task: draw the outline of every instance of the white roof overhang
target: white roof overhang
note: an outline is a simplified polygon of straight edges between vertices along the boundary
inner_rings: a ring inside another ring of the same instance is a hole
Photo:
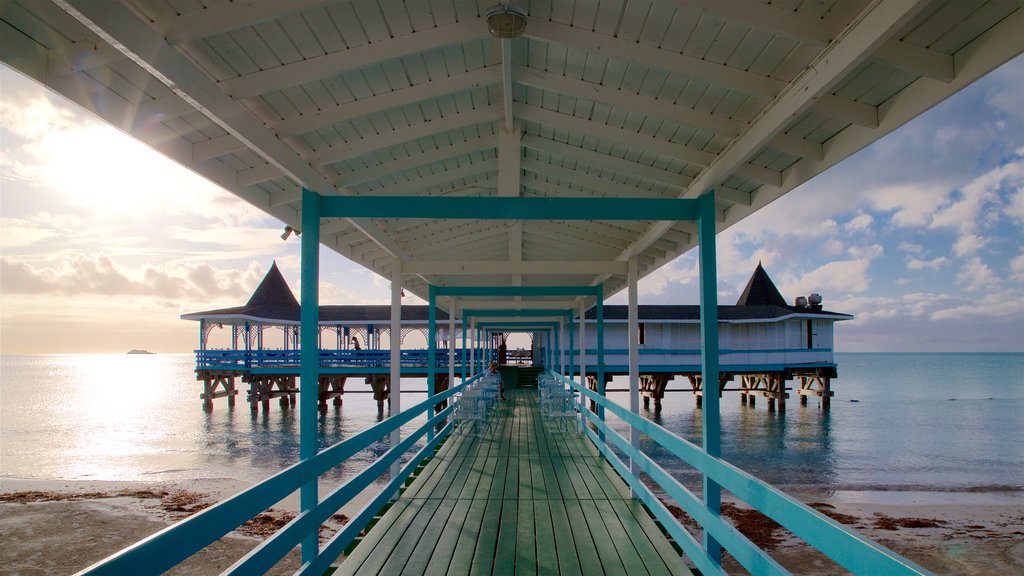
[[[296,229],[301,227],[301,188],[329,196],[365,196],[694,198],[715,188],[718,230],[723,230],[918,115],[1024,50],[1024,8],[1016,1],[899,0],[735,1],[680,0],[577,2],[517,2],[529,16],[523,37],[502,41],[488,35],[485,17],[492,1],[364,2],[321,0],[229,2],[221,0],[9,0],[0,6],[1,59],[154,148]],[[332,218],[321,221],[322,244],[387,278],[400,260],[404,288],[426,299],[429,286],[597,286],[608,296],[626,287],[627,261],[636,257],[641,278],[696,246],[695,225],[681,221],[585,221]],[[466,297],[459,308],[577,309],[581,297]]]

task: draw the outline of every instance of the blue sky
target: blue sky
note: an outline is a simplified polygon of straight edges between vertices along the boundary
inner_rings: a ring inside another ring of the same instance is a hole
[[[814,292],[822,293],[827,309],[856,315],[856,320],[837,325],[836,351],[1024,351],[1024,57],[1019,57],[923,115],[718,236],[720,302],[733,304],[759,260],[788,300]],[[144,147],[12,70],[0,66],[0,347],[3,353],[123,352],[131,347],[182,353],[196,347],[197,324],[177,319],[181,313],[243,303],[274,258],[297,290],[299,242],[279,239],[284,225]],[[387,303],[389,283],[332,252],[322,250],[321,300],[326,303]],[[696,256],[691,252],[642,280],[640,303],[696,303]],[[625,303],[622,293],[611,302]]]

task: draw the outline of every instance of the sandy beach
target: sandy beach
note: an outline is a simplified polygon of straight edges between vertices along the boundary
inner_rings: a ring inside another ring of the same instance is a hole
[[[94,482],[3,479],[0,484],[0,575],[62,574],[75,572],[219,500],[246,488],[246,483],[225,479],[182,482]],[[942,503],[944,493],[933,493],[923,503],[897,504],[858,501],[854,494],[836,497],[802,493],[801,498],[820,510],[938,574],[998,575],[1024,573],[1024,501],[1019,494],[951,494],[950,503]],[[269,510],[259,523],[234,532],[177,567],[171,574],[195,575],[220,573],[258,544],[264,535],[289,519],[297,507],[297,496],[293,495]],[[771,552],[772,556],[795,574],[839,574],[844,573],[827,558],[739,506],[727,503],[723,513]],[[295,550],[276,567],[272,574],[291,574],[298,566],[298,554]],[[725,567],[730,573],[744,573],[742,569],[727,559]],[[352,514],[362,504],[354,501],[341,512]],[[342,519],[337,517],[333,525],[340,528]]]

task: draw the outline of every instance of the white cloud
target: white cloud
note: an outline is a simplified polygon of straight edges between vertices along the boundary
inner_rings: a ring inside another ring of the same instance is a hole
[[[865,292],[870,286],[870,279],[868,272],[870,261],[866,259],[856,259],[858,260],[838,261],[830,262],[816,269],[796,277],[789,275],[785,276],[779,287],[783,294],[805,294],[816,292],[826,295],[835,295]]]
[[[1011,260],[1010,264],[1011,276],[1012,279],[1019,282],[1024,282],[1024,253]]]
[[[878,243],[867,246],[857,247],[852,247],[848,250],[850,255],[857,259],[870,260],[876,259],[884,254],[884,247]]]
[[[871,189],[867,195],[872,208],[879,211],[893,213],[890,222],[896,227],[919,227],[927,225],[932,215],[946,197],[946,189],[940,185],[924,182],[882,186]]]
[[[909,259],[907,262],[907,270],[928,270],[937,271],[944,266],[948,261],[946,257],[940,256],[930,260],[914,259]]]
[[[922,245],[908,242],[902,242],[898,244],[898,249],[902,251],[914,254],[919,254],[923,252],[924,248]]]
[[[933,320],[960,320],[997,319],[1004,321],[1024,321],[1024,301],[1017,292],[1000,292],[985,295],[979,298],[933,312],[929,317]]]
[[[980,257],[975,256],[966,262],[961,269],[957,276],[956,283],[966,291],[971,292],[998,285],[999,279],[988,265],[982,262]]]
[[[953,246],[953,253],[959,257],[964,257],[976,253],[989,243],[989,239],[981,237],[972,233],[965,233],[958,237]]]
[[[854,232],[861,232],[870,230],[872,225],[874,224],[874,218],[869,214],[863,213],[852,219],[843,226],[844,230],[849,233]]]

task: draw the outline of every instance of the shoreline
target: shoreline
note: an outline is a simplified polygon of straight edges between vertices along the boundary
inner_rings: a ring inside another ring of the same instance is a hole
[[[4,560],[0,573],[27,574],[70,573],[81,569],[209,505],[231,496],[250,486],[249,482],[226,478],[179,481],[119,481],[0,478],[0,545]],[[988,492],[973,490],[927,491],[871,490],[862,492],[810,490],[806,486],[790,494],[853,529],[938,574],[991,574],[1024,573],[1024,492],[1014,487]],[[189,575],[220,573],[252,549],[267,533],[283,525],[298,510],[298,496],[294,493],[272,507],[266,515],[264,526],[232,533],[175,568],[169,573]],[[745,505],[727,500],[722,513],[742,530],[748,528],[758,535],[770,534],[769,554],[794,574],[833,574],[843,572],[824,556],[782,530],[776,531],[748,514]],[[291,574],[298,566],[298,551],[294,551],[270,573]],[[370,494],[364,494],[341,509],[341,513],[350,517],[369,500]],[[904,502],[877,502],[878,495],[909,497]],[[745,573],[728,557],[723,566],[731,573]],[[65,554],[51,554],[58,546]]]

